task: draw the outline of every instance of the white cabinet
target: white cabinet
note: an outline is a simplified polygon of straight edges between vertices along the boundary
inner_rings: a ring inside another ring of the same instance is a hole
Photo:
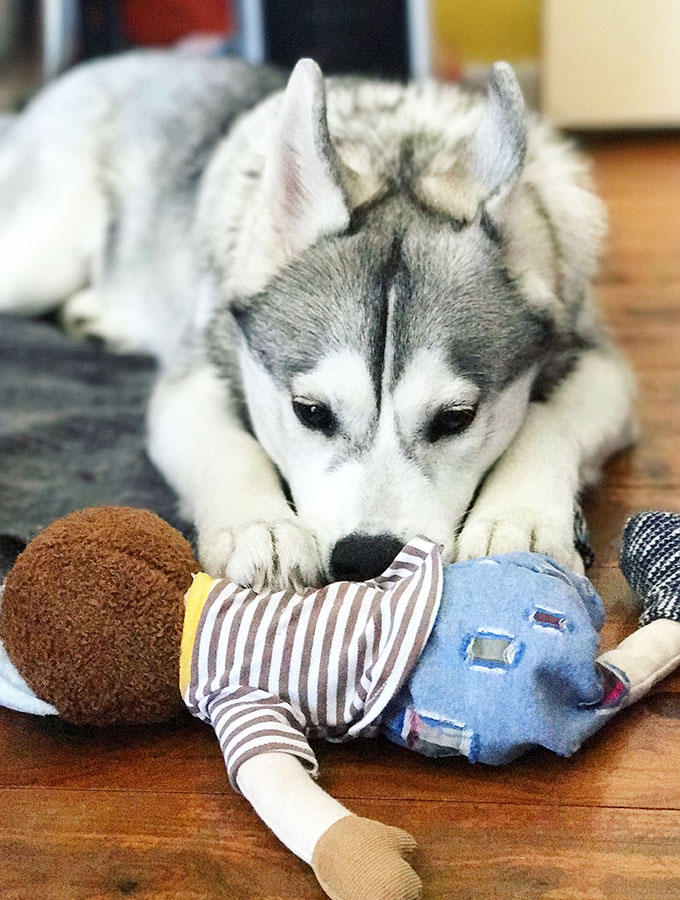
[[[544,0],[542,14],[541,81],[541,107],[557,125],[577,128],[662,127],[680,126],[680,0]]]

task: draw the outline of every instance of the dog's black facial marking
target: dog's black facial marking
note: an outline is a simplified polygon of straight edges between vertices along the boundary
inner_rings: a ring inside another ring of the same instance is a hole
[[[408,195],[409,201],[417,211],[439,225],[456,233],[466,229],[471,223],[469,219],[461,217],[454,217],[428,204],[419,196],[417,192],[409,188]]]
[[[229,319],[254,356],[283,390],[290,390],[295,375],[310,370],[333,353],[348,351],[366,362],[379,414],[384,390],[393,391],[413,357],[421,351],[434,354],[447,363],[452,375],[467,378],[479,388],[480,400],[505,388],[533,365],[541,372],[554,352],[554,325],[548,312],[539,313],[523,298],[520,286],[508,275],[502,246],[490,220],[481,215],[475,226],[453,229],[449,220],[443,225],[398,195],[363,211],[358,232],[322,239],[279,273],[259,295],[232,302]],[[555,378],[548,369],[535,394],[540,397]],[[372,423],[366,422],[367,435]]]
[[[230,304],[229,309],[234,322],[242,335],[248,342],[249,324],[251,313],[251,308],[245,300],[235,300]]]
[[[385,385],[387,343],[390,338],[389,329],[393,324],[390,320],[390,296],[409,291],[409,275],[401,253],[402,237],[397,232],[393,238],[389,253],[384,263],[378,271],[375,292],[376,300],[379,305],[374,324],[374,339],[372,343],[371,363],[370,367],[378,412],[380,412],[382,396]]]
[[[386,184],[375,196],[356,207],[351,211],[349,228],[346,234],[353,235],[358,233],[366,227],[367,221],[376,211],[381,209],[388,202],[398,195],[398,189],[393,185]]]
[[[480,225],[485,235],[496,245],[500,246],[502,242],[501,234],[498,228],[489,215],[485,207],[482,207],[480,214]]]
[[[539,313],[526,302],[520,288],[507,273],[501,239],[499,244],[481,227],[470,227],[456,233],[432,224],[431,220],[422,219],[405,233],[402,250],[404,268],[409,272],[409,291],[397,293],[394,314],[394,361],[392,379],[394,387],[410,362],[420,350],[430,351],[446,361],[452,374],[467,378],[479,388],[481,397],[503,389],[533,365],[540,367],[551,350],[555,327],[549,313]]]
[[[388,255],[381,235],[363,233],[355,235],[346,234],[329,238],[323,238],[274,276],[266,288],[256,295],[231,301],[229,319],[251,353],[282,388],[289,389],[294,376],[313,368],[329,354],[347,349],[354,350],[375,370],[374,352],[379,356],[384,342],[377,338],[376,331],[384,330],[384,302],[379,287],[383,279],[380,272]]]
[[[270,374],[275,375],[277,370],[269,363],[275,358],[276,346],[276,336],[273,331],[269,332],[261,327],[258,317],[258,307],[262,304],[264,295],[257,295],[247,299],[239,299],[232,301],[229,307],[232,322],[250,349],[258,358]],[[214,346],[216,340],[212,339],[210,343]],[[219,354],[213,353],[214,358]]]
[[[596,346],[593,342],[571,335],[560,348],[555,340],[551,353],[547,354],[544,364],[539,370],[532,386],[531,400],[535,402],[546,402],[561,382],[571,374],[583,352]]]

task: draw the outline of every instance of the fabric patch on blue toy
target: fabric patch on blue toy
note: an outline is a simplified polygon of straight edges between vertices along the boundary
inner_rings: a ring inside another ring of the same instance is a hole
[[[476,737],[473,731],[462,724],[430,715],[423,712],[418,713],[410,706],[404,711],[400,729],[400,737],[405,745],[410,749],[432,757],[455,755],[462,755],[473,759],[477,754]]]
[[[476,634],[466,637],[463,642],[463,650],[465,658],[468,664],[491,668],[503,668],[513,665],[518,658],[522,646],[511,636],[492,633],[480,629]]]

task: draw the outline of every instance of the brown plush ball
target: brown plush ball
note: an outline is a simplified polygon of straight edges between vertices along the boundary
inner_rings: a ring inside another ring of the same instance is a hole
[[[75,512],[57,521],[40,533],[20,555],[7,578],[2,603],[0,636],[14,665],[38,697],[54,705],[64,719],[77,724],[105,725],[114,723],[155,722],[172,717],[182,705],[179,693],[179,653],[184,611],[183,597],[199,567],[187,541],[173,527],[149,511],[123,507],[98,507]]]

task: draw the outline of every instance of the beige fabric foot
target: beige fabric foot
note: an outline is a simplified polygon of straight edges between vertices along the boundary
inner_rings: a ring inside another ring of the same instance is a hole
[[[418,900],[422,895],[422,882],[406,860],[416,848],[416,840],[404,830],[354,815],[349,815],[340,819],[320,837],[314,849],[312,867],[321,886],[332,900]]]

